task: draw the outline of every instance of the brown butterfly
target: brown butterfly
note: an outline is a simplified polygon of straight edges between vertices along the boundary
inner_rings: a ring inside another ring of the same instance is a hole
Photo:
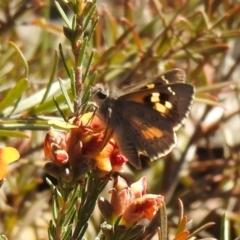
[[[116,140],[121,152],[137,170],[141,168],[140,154],[147,156],[152,160],[156,160],[170,152],[176,143],[176,132],[183,123],[189,112],[193,100],[194,90],[193,86],[185,83],[185,72],[180,69],[173,69],[163,74],[155,77],[143,84],[137,84],[133,87],[126,88],[124,93],[117,97],[109,96],[102,85],[98,84],[92,88],[93,99],[98,106],[96,113],[106,128],[105,139],[107,142],[111,136]]]

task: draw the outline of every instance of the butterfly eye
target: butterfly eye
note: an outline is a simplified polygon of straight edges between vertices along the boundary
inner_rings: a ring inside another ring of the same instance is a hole
[[[106,92],[102,89],[99,89],[97,93],[96,94],[99,99],[103,100],[107,98],[108,96]]]
[[[107,89],[101,84],[96,84],[95,86],[91,87],[92,97],[95,102],[98,102],[100,100],[106,100],[104,99],[108,98],[109,94],[108,93],[108,89]]]

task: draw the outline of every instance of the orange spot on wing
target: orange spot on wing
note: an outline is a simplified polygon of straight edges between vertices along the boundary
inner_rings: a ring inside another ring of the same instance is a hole
[[[132,117],[132,122],[133,120],[135,127],[136,125],[136,129],[140,129],[139,130],[144,138],[146,139],[144,140],[148,140],[156,138],[160,138],[164,135],[163,130],[162,132],[159,128],[152,126],[144,126],[144,122],[142,122],[138,119],[133,119]]]
[[[149,127],[145,130],[141,130],[142,134],[145,138],[147,140],[157,138],[161,138],[163,136],[163,132],[159,129],[155,127]]]

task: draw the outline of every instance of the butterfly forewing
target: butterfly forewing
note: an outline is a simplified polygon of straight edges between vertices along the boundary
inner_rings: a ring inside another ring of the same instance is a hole
[[[147,89],[143,89],[136,92],[127,94],[120,97],[117,101],[121,100],[122,104],[128,104],[128,102],[136,102],[142,105],[147,106],[151,111],[155,111],[164,118],[168,118],[168,124],[176,130],[180,127],[189,112],[190,106],[192,101],[192,97],[194,90],[192,86],[188,84],[178,83],[174,83],[176,84],[163,85]]]

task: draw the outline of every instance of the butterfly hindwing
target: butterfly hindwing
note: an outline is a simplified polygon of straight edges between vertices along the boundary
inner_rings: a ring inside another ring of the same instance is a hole
[[[122,92],[122,96],[124,94],[135,92],[143,89],[147,89],[148,87],[147,88],[148,85],[151,86],[154,84],[156,85],[154,86],[159,86],[168,84],[177,83],[184,83],[186,78],[185,72],[183,70],[176,68],[165,72],[162,74],[157,75],[146,80],[142,81],[140,81],[134,84],[129,86],[125,86],[120,92]],[[118,92],[113,94],[119,96],[119,94]]]
[[[139,152],[142,152],[139,148],[140,144],[139,139],[133,139],[133,135],[135,137],[134,130],[128,123],[125,119],[122,118],[122,121],[118,124],[120,125],[115,125],[113,137],[117,141],[119,148],[121,152],[129,161],[132,165],[138,169],[142,168],[141,167],[141,162],[139,156]]]
[[[137,168],[141,167],[140,157],[136,158],[136,154],[137,152],[148,156],[151,160],[155,160],[168,153],[174,146],[176,141],[176,137],[172,127],[168,122],[168,118],[164,118],[156,111],[154,111],[147,106],[142,105],[136,102],[128,102],[124,107],[124,111],[122,111],[123,108],[121,102],[116,101],[114,107],[117,111],[112,114],[112,123],[117,123],[109,127],[114,128],[114,136],[118,143],[122,153],[128,158],[129,162]],[[138,151],[135,153],[135,157],[133,157],[134,148]]]
[[[185,83],[186,77],[185,72],[183,70],[175,68],[165,72],[165,73],[155,76],[151,79],[150,83],[155,83],[163,85],[175,83]]]

